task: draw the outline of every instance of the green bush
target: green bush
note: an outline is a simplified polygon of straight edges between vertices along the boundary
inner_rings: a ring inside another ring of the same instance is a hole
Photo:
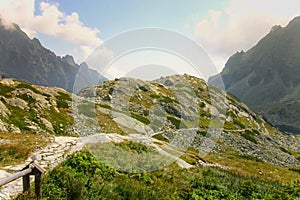
[[[194,199],[229,199],[300,199],[300,182],[285,185],[275,182],[271,182],[263,179],[247,177],[215,168],[205,168],[181,169],[174,164],[162,169],[153,172],[132,174],[119,172],[103,164],[87,151],[81,151],[69,156],[62,164],[47,173],[43,179],[43,197],[46,199],[82,199],[86,200],[95,199],[187,199],[185,200]],[[135,149],[136,144],[131,144],[127,143],[126,147],[133,145]],[[30,194],[26,199],[35,199]]]

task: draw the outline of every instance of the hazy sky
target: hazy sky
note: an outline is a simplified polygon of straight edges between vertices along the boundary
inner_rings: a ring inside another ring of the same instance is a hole
[[[52,50],[58,55],[72,54],[77,62],[84,61],[91,52],[104,41],[122,32],[142,27],[156,27],[174,30],[191,38],[199,43],[211,58],[218,70],[222,69],[229,56],[237,51],[246,50],[253,46],[261,38],[268,33],[273,25],[279,25],[286,26],[288,22],[294,17],[300,14],[300,1],[298,0],[221,0],[89,0],[87,1],[77,0],[0,0],[0,15],[7,23],[12,22],[19,24],[22,29],[31,37],[37,37],[44,46]]]

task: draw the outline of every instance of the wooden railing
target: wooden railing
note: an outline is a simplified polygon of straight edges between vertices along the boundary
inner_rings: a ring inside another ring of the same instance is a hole
[[[42,174],[46,171],[34,161],[33,161],[21,170],[21,171],[14,174],[4,179],[0,180],[0,187],[9,183],[22,177],[23,179],[23,192],[26,192],[30,190],[30,175],[34,175],[35,177],[35,191],[36,199],[41,199],[42,197]]]

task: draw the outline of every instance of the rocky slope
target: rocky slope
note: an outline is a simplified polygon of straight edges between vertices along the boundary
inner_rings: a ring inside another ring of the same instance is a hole
[[[299,121],[300,115],[300,103],[299,98],[300,80],[299,76],[300,72],[300,61],[299,56],[300,44],[299,40],[300,28],[300,17],[295,17],[286,27],[276,26],[250,50],[246,52],[239,52],[230,57],[223,70],[220,74],[223,79],[226,91],[236,96],[257,112],[264,115],[268,121],[285,131],[296,133],[300,133],[300,125]],[[210,84],[218,86],[216,76],[209,79]]]
[[[53,88],[34,85],[25,82],[12,79],[4,79],[0,81],[0,131],[5,132],[10,132],[19,133],[24,132],[41,133],[49,133],[62,135],[71,133],[67,130],[73,122],[71,114],[71,97],[69,93],[62,89],[58,88]]]
[[[175,75],[150,82],[128,78],[123,78],[105,82],[99,85],[83,89],[78,96],[69,93],[62,89],[37,86],[24,82],[11,79],[4,79],[0,81],[0,130],[6,132],[25,132],[45,134],[49,133],[59,135],[75,135],[83,137],[104,133],[124,135],[130,138],[135,138],[139,135],[148,138],[159,148],[168,147],[169,143],[183,153],[186,148],[200,153],[199,156],[203,158],[208,154],[225,154],[232,153],[236,155],[247,156],[282,166],[298,166],[300,162],[300,142],[299,137],[283,134],[269,124],[240,101],[216,88],[210,87],[201,79],[187,75]]]
[[[42,46],[38,39],[35,38],[31,40],[16,24],[9,28],[1,23],[1,18],[0,21],[0,72],[4,73],[5,77],[23,80],[34,84],[46,86],[54,86],[63,88],[69,91],[73,91],[74,81],[78,72],[80,73],[80,81],[81,85],[85,86],[94,85],[106,79],[103,77],[94,70],[89,69],[85,63],[79,65],[75,63],[72,57],[68,55],[62,58],[57,56],[52,52]]]
[[[72,104],[79,114],[74,119],[76,130],[83,136],[99,132],[110,133],[117,133],[123,135],[139,134],[161,140],[172,144],[179,148],[191,148],[203,155],[210,153],[226,154],[232,152],[238,155],[251,157],[278,165],[287,166],[298,166],[300,162],[299,137],[283,134],[269,124],[258,115],[249,109],[244,103],[214,87],[210,87],[201,79],[187,75],[176,75],[149,82],[128,78],[123,78],[105,82],[96,86],[84,89],[78,94],[83,98]]]

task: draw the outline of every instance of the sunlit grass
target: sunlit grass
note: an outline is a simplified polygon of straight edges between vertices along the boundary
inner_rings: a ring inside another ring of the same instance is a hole
[[[254,159],[252,159],[236,155],[227,155],[209,154],[205,159],[209,161],[214,163],[218,163],[222,165],[230,167],[230,171],[246,176],[262,178],[271,181],[278,181],[282,183],[291,183],[295,181],[300,181],[300,173],[295,170],[290,170],[298,168],[293,168],[277,166],[273,164]]]
[[[43,135],[24,133],[2,133],[4,132],[0,133],[0,140],[2,141],[0,144],[0,167],[11,165],[20,164],[26,160],[31,154],[33,152],[37,149],[45,146],[50,142],[51,136],[49,135]]]

